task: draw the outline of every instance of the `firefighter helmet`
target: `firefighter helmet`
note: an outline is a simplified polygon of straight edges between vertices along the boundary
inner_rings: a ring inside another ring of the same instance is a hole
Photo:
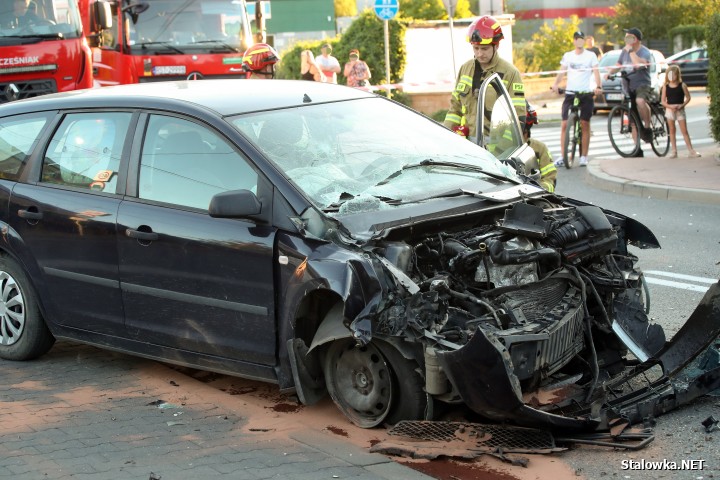
[[[471,24],[467,33],[467,41],[472,44],[478,44],[483,45],[492,44],[497,46],[504,36],[499,22],[493,17],[485,15],[480,17]]]
[[[262,43],[258,43],[250,47],[244,52],[242,64],[243,70],[247,72],[255,72],[263,70],[267,65],[273,65],[278,62],[280,58],[276,50],[270,45]]]

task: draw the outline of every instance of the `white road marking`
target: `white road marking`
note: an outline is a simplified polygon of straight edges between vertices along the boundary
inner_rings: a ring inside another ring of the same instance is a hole
[[[649,277],[645,277],[648,284],[653,284],[686,290],[697,292],[704,293],[710,288],[706,287],[684,283]]]
[[[700,277],[670,272],[650,270],[643,270],[644,273],[654,275],[669,277],[673,278],[701,283],[713,284],[718,282],[718,279],[704,277]]]

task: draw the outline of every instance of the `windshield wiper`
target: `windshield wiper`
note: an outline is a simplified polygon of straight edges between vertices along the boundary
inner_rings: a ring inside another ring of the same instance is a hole
[[[490,172],[479,166],[456,162],[436,161],[432,159],[426,159],[418,163],[405,165],[399,170],[395,172],[376,184],[376,186],[384,185],[394,178],[398,176],[408,169],[432,166],[449,167],[472,171],[481,173],[492,178],[511,182],[517,184],[522,183],[500,174]]]
[[[63,39],[64,35],[60,32],[53,33],[42,33],[34,34],[12,35],[8,35],[0,37],[1,38],[27,38],[50,39]]]
[[[234,47],[231,45],[221,40],[205,40],[201,41],[196,41],[191,43],[191,45],[207,44],[212,43],[219,45],[225,48],[230,51],[237,53],[239,53],[239,52],[238,48]]]
[[[141,48],[146,51],[148,45],[157,45],[168,48],[169,49],[179,54],[183,54],[186,53],[171,44],[165,41],[155,41],[151,42],[144,42],[140,44]]]

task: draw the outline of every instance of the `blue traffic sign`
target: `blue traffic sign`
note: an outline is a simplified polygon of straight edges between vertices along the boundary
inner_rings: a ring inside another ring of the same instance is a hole
[[[399,0],[375,0],[374,9],[377,16],[382,20],[390,20],[396,16],[399,10]]]

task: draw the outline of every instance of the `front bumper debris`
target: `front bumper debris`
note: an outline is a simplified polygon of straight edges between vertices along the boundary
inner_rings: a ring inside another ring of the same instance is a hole
[[[489,419],[556,431],[599,431],[609,429],[613,421],[624,419],[630,424],[652,421],[654,417],[672,410],[720,387],[720,283],[715,283],[709,290],[681,330],[653,356],[616,376],[599,383],[593,388],[592,383],[580,389],[558,388],[552,399],[546,403],[526,402],[532,395],[524,397],[510,357],[504,345],[495,338],[479,330],[465,346],[455,351],[438,352],[438,361],[466,405],[474,411]]]

